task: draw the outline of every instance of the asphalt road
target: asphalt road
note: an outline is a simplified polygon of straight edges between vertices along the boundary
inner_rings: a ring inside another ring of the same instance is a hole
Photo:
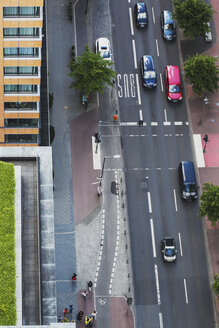
[[[118,74],[116,84],[119,102],[124,161],[125,165],[132,253],[133,276],[135,292],[136,327],[201,328],[214,328],[212,298],[208,278],[207,266],[201,220],[197,218],[198,202],[186,203],[180,198],[178,182],[177,168],[180,160],[193,160],[190,131],[187,114],[185,98],[181,103],[173,104],[167,102],[164,87],[163,72],[167,64],[180,65],[178,45],[176,41],[168,43],[163,40],[161,35],[159,18],[160,12],[164,9],[171,9],[170,1],[154,2],[147,2],[149,17],[149,27],[145,30],[138,30],[135,26],[133,16],[133,2],[112,0],[110,3],[112,19],[113,57],[115,68]],[[155,90],[146,90],[142,87],[139,66],[140,56],[149,54],[153,56],[158,76],[158,84]],[[177,261],[173,264],[164,264],[161,259],[160,246],[160,240],[165,236],[171,236],[176,238],[178,253]],[[141,117],[146,124],[140,127],[136,124]]]

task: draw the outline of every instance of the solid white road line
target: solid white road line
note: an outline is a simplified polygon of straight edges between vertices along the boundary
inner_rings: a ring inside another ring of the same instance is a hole
[[[137,60],[136,53],[135,40],[132,40],[133,51],[134,61],[134,66],[136,70],[137,68]]]
[[[162,93],[163,91],[163,85],[162,74],[160,72],[160,77],[161,87]]]
[[[131,35],[134,35],[133,23],[132,14],[132,9],[130,6],[129,11],[130,24],[131,30]]]
[[[142,122],[143,120],[143,116],[141,108],[139,111],[139,118]]]
[[[163,328],[163,320],[162,313],[159,313],[159,318],[160,328]]]
[[[141,97],[140,93],[139,80],[138,74],[136,74],[136,82],[137,88],[138,100],[138,104],[141,105]]]
[[[167,122],[167,116],[166,109],[164,109],[164,112],[165,122]]]
[[[150,192],[147,192],[148,202],[149,209],[149,213],[152,213],[152,209],[151,200],[151,196]]]
[[[153,253],[153,257],[156,258],[156,252],[155,239],[154,230],[153,219],[150,219],[151,233],[152,243]]]
[[[176,196],[176,192],[174,188],[173,190],[174,196],[174,200],[176,212],[178,211],[177,202]]]
[[[158,274],[158,269],[156,264],[154,265],[155,275],[156,284],[157,294],[157,300],[158,304],[161,304],[160,295],[159,281]]]
[[[187,290],[186,279],[184,279],[184,283],[185,295],[186,302],[188,305],[188,297]]]
[[[153,22],[155,25],[155,17],[154,12],[154,8],[152,6],[152,12]]]
[[[158,40],[156,38],[156,43],[157,55],[159,58],[159,53]]]
[[[182,234],[178,233],[179,241],[180,249],[180,253],[182,257],[183,255],[182,244],[181,239],[181,235]]]
[[[205,162],[203,152],[201,136],[200,134],[195,134],[194,133],[193,138],[195,149],[196,161],[198,168],[205,167]]]

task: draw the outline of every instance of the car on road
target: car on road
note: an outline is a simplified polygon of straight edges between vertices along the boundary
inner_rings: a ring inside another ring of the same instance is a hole
[[[179,68],[178,66],[168,65],[165,69],[165,79],[166,91],[167,99],[172,102],[177,102],[182,100],[181,84],[180,77]]]
[[[176,28],[175,23],[172,17],[172,12],[167,10],[165,10],[161,12],[160,19],[161,26],[163,37],[167,40],[171,41],[171,40],[175,39],[176,35]]]
[[[100,53],[101,57],[106,60],[111,60],[111,51],[110,42],[107,38],[103,37],[96,39],[96,53]]]
[[[181,161],[179,165],[178,170],[179,178],[180,190],[182,198],[186,200],[194,200],[198,198],[198,190],[195,172],[194,165],[192,161]]]
[[[145,3],[136,3],[134,7],[135,16],[136,26],[140,28],[145,28],[148,24],[148,17],[147,8]]]
[[[148,55],[145,55],[141,57],[140,62],[140,68],[142,79],[143,86],[147,87],[148,88],[152,88],[156,87],[157,83],[157,80],[156,73],[152,56]]]
[[[177,253],[175,239],[170,237],[165,237],[161,242],[161,250],[163,261],[168,262],[174,262],[176,259],[176,255]]]
[[[207,23],[209,31],[205,33],[204,38],[205,42],[210,42],[208,43],[212,42],[213,38],[212,39],[212,34],[210,24],[209,22]]]

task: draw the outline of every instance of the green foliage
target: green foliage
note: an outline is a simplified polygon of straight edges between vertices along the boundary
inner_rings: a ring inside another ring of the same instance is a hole
[[[211,5],[207,5],[204,1],[200,0],[185,0],[180,2],[179,0],[174,0],[175,9],[172,16],[176,19],[180,28],[184,29],[185,36],[193,38],[199,36],[203,36],[209,29],[207,23],[212,19],[214,11]]]
[[[51,145],[55,137],[55,129],[51,124],[50,126],[50,145]]]
[[[202,54],[202,55],[195,54],[197,55],[190,57],[185,61],[184,65],[185,77],[189,80],[192,85],[193,90],[198,96],[202,95],[205,91],[213,93],[213,92],[218,90],[218,84],[219,76],[218,78],[219,70],[217,64],[216,65],[217,60],[215,57]]]
[[[213,289],[215,293],[218,298],[219,301],[219,273],[217,273],[214,277],[214,281],[212,285],[212,289]]]
[[[111,69],[112,63],[111,61],[105,60],[98,54],[91,52],[88,46],[85,46],[85,49],[82,55],[70,61],[68,65],[70,72],[68,75],[73,79],[73,81],[70,87],[78,89],[79,91],[83,93],[87,96],[93,92],[102,94],[104,90],[104,85],[107,84],[114,87],[114,81],[112,80],[116,77],[116,73]]]
[[[0,234],[0,325],[5,326],[16,325],[16,300],[15,295],[16,285],[15,274],[16,276],[15,255],[15,211],[14,207],[15,195],[15,181],[14,168],[13,164],[3,163],[5,162],[0,162]]]
[[[214,226],[219,220],[219,186],[214,185],[211,183],[205,183],[203,187],[203,191],[200,199],[201,203],[199,211],[199,215],[200,217],[207,216],[209,221],[211,221],[211,225]]]

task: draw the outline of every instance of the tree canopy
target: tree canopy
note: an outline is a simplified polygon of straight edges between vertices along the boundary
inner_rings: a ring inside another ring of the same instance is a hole
[[[70,73],[68,74],[73,80],[70,87],[75,88],[82,92],[87,96],[93,92],[98,92],[101,94],[103,93],[105,84],[112,86],[114,86],[115,82],[116,73],[111,67],[113,63],[109,61],[102,58],[98,52],[98,54],[91,52],[88,46],[85,46],[85,49],[82,55],[72,59],[68,64],[69,70],[70,68]]]
[[[211,183],[205,183],[204,185],[202,194],[200,199],[201,203],[199,211],[199,215],[200,217],[207,216],[210,221],[212,226],[216,225],[216,224],[219,220],[219,186],[214,185]]]
[[[212,18],[214,11],[211,5],[207,5],[203,0],[183,0],[185,1],[174,0],[175,9],[173,13],[173,17],[177,20],[179,27],[183,29],[185,36],[189,37],[194,38],[198,36],[204,36],[205,32],[209,31],[207,24]]]
[[[216,63],[217,62],[217,58],[203,54],[201,55],[196,54],[195,56],[190,57],[184,62],[184,66],[185,76],[189,81],[192,85],[193,90],[198,96],[202,95],[205,91],[213,93],[213,92],[218,90],[218,84],[219,76],[218,78],[219,71],[218,67]]]

